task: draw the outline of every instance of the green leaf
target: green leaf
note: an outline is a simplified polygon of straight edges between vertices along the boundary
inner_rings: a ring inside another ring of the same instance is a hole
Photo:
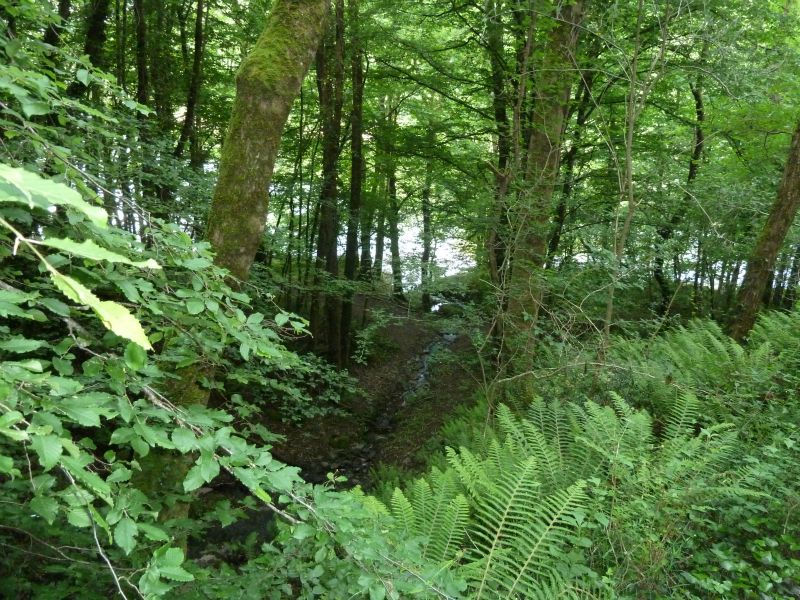
[[[76,79],[85,86],[89,86],[90,77],[89,70],[81,68],[76,71]]]
[[[59,437],[52,434],[46,435],[36,435],[31,438],[31,445],[37,454],[41,465],[45,470],[49,470],[57,464],[62,454],[63,449],[61,441]]]
[[[14,469],[14,462],[12,458],[4,455],[0,455],[0,473],[6,474],[10,474]]]
[[[0,203],[11,202],[26,204],[30,208],[37,207],[46,210],[53,205],[66,206],[77,210],[86,216],[99,228],[107,229],[107,215],[104,209],[99,206],[92,205],[83,200],[78,192],[66,185],[49,180],[27,170],[0,164]]]
[[[176,567],[181,566],[184,561],[184,553],[182,549],[173,547],[171,547],[164,550],[163,553],[159,553],[155,564],[160,568],[168,566]]]
[[[30,500],[29,505],[33,511],[45,519],[48,524],[52,525],[58,512],[59,506],[58,502],[54,498],[45,496],[36,496]]]
[[[86,508],[82,507],[74,508],[68,511],[67,515],[67,519],[70,524],[76,527],[83,528],[87,528],[91,526],[92,522]]]
[[[161,576],[175,581],[186,582],[194,581],[193,575],[181,567],[161,567],[157,570]]]
[[[279,313],[275,315],[275,321],[278,326],[282,327],[288,323],[290,319],[290,315],[286,313]]]
[[[93,309],[106,327],[116,334],[138,344],[147,350],[153,349],[140,323],[124,306],[112,301],[102,301],[87,288],[72,278],[51,269],[51,276],[56,286],[69,298],[74,301],[88,306]]]
[[[172,433],[171,439],[177,450],[182,453],[186,453],[196,448],[196,439],[194,434],[190,429],[184,428],[177,428]]]
[[[294,467],[285,466],[276,471],[267,473],[267,480],[271,483],[273,488],[280,491],[290,491],[292,488],[292,484],[299,480],[298,473],[298,469]]]
[[[183,487],[186,492],[191,492],[201,487],[205,481],[202,475],[199,465],[195,464],[189,471],[183,482]]]
[[[70,239],[62,238],[49,238],[44,240],[35,242],[36,244],[50,247],[67,252],[74,255],[93,260],[114,263],[121,263],[144,268],[157,269],[161,268],[159,264],[153,259],[149,259],[145,261],[133,261],[122,255],[108,250],[100,246],[91,240],[85,240],[79,243]]]
[[[8,352],[19,353],[27,353],[38,349],[45,345],[45,342],[38,340],[33,340],[20,336],[16,336],[0,342],[0,350],[4,350]]]
[[[152,541],[169,541],[169,536],[161,528],[148,524],[143,523],[139,523],[137,526],[140,531],[144,534],[146,538]]]
[[[206,482],[210,482],[219,474],[220,470],[219,464],[215,459],[213,455],[203,454],[198,461],[201,475]]]
[[[202,312],[205,308],[205,303],[203,300],[196,298],[191,298],[186,301],[186,305],[187,311],[190,315],[196,315]]]
[[[0,427],[6,428],[11,426],[23,420],[23,414],[18,411],[10,411],[1,415],[0,416]]]
[[[124,358],[127,365],[132,371],[139,371],[144,367],[147,361],[147,353],[139,344],[133,343],[128,343],[124,353]]]
[[[100,427],[100,421],[99,416],[104,411],[104,407],[97,402],[90,394],[83,396],[78,396],[62,400],[58,405],[60,409],[72,419],[83,426],[90,427]]]
[[[33,116],[44,115],[50,113],[51,111],[50,105],[46,102],[37,100],[28,99],[21,101],[21,108],[27,119]]]
[[[200,257],[196,257],[182,261],[183,266],[191,270],[196,271],[204,269],[212,265],[211,261],[205,258]]]
[[[126,555],[130,554],[137,544],[136,539],[138,532],[137,524],[133,520],[128,517],[123,517],[114,528],[114,540],[117,545],[124,550]]]
[[[105,480],[109,483],[117,483],[126,482],[130,480],[132,475],[132,471],[125,467],[120,466],[113,471]]]
[[[306,523],[301,522],[292,529],[292,537],[295,539],[301,540],[315,535],[316,531],[312,526]]]
[[[185,582],[194,580],[193,576],[181,567],[184,560],[184,554],[182,550],[178,548],[168,548],[162,554],[160,549],[154,556],[154,561],[158,571],[159,575],[177,581],[181,581]]]
[[[92,492],[112,506],[113,505],[110,486],[100,477],[95,473],[84,468],[80,460],[64,455],[61,460],[62,464],[68,469],[76,480],[83,484]]]

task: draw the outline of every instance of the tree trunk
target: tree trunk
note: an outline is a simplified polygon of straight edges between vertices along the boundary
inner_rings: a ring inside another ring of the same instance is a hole
[[[61,44],[61,32],[66,27],[71,11],[71,0],[59,0],[58,5],[59,23],[55,24],[50,24],[47,28],[43,40],[45,43],[57,49]]]
[[[312,304],[311,327],[318,349],[324,352],[332,364],[341,365],[341,299],[339,293],[329,288],[339,276],[337,243],[339,231],[338,190],[337,171],[340,146],[342,108],[343,104],[344,52],[344,15],[343,0],[335,0],[335,17],[327,40],[321,46],[317,54],[316,65],[323,138],[322,188],[320,194],[320,206],[319,229],[316,258],[315,299]]]
[[[421,260],[421,275],[420,280],[421,292],[421,307],[424,313],[430,312],[432,305],[430,287],[432,277],[431,266],[433,233],[432,229],[431,196],[433,165],[432,157],[427,157],[424,185],[422,192],[421,206],[423,223],[422,236],[423,249]],[[435,134],[431,127],[426,145],[429,149],[433,149],[435,142]]]
[[[237,90],[228,131],[222,150],[218,178],[208,219],[207,237],[216,251],[216,264],[227,269],[239,280],[246,280],[262,237],[266,217],[267,195],[281,135],[294,99],[299,90],[321,37],[326,11],[326,0],[276,0],[259,40],[238,71],[236,79]],[[137,478],[144,491],[159,491],[159,495],[182,490],[182,482],[190,464],[184,456],[155,450],[142,461],[142,473]],[[176,406],[208,403],[208,390],[200,386],[200,378],[214,376],[200,367],[192,366],[178,372],[179,377],[167,391],[167,395]],[[163,513],[162,517],[185,516],[188,506],[179,505]]]
[[[135,22],[137,83],[136,100],[141,104],[148,105],[150,93],[149,88],[149,76],[147,60],[147,27],[144,0],[133,0]]]
[[[375,210],[373,206],[366,206],[362,205],[360,229],[360,244],[361,250],[359,262],[359,278],[363,281],[370,281],[372,277],[371,238]]]
[[[732,338],[741,341],[748,335],[754,325],[762,298],[778,254],[800,206],[800,122],[793,135],[789,154],[778,193],[767,220],[759,236],[753,252],[748,262],[746,273],[737,301],[737,314],[730,330]]]
[[[387,218],[389,227],[392,279],[392,294],[397,299],[403,299],[402,270],[402,265],[399,246],[399,213],[400,209],[397,196],[397,182],[394,162],[394,158],[390,156],[389,163],[389,169],[387,185],[388,189],[388,214]]]
[[[578,0],[558,11],[554,28],[550,31],[542,59],[544,67],[538,75],[531,127],[524,170],[524,181],[527,188],[522,194],[513,216],[514,226],[518,231],[516,247],[511,250],[513,270],[509,284],[509,314],[519,333],[528,339],[535,325],[543,293],[540,270],[546,257],[547,237],[547,224],[551,211],[552,198],[560,161],[561,142],[573,78],[567,74],[574,71],[574,56],[583,14],[583,2]]]
[[[508,247],[508,231],[506,197],[510,174],[508,170],[511,145],[511,134],[508,113],[508,101],[506,89],[507,81],[507,71],[504,59],[504,29],[502,3],[497,0],[491,0],[485,3],[486,33],[486,45],[491,70],[490,81],[495,132],[497,164],[495,169],[493,221],[488,232],[486,244],[490,278],[495,287],[500,285],[505,257]]]
[[[373,267],[373,279],[380,282],[382,278],[383,264],[385,244],[386,224],[386,211],[385,207],[379,210],[376,232],[375,257]]]
[[[664,271],[664,258],[663,253],[674,234],[676,228],[681,222],[685,209],[691,199],[691,184],[696,178],[704,149],[705,141],[704,129],[705,113],[701,84],[699,81],[696,85],[689,85],[694,100],[695,112],[695,121],[693,147],[690,159],[687,180],[687,187],[679,206],[668,223],[659,228],[657,232],[660,238],[657,243],[653,274],[661,294],[661,298],[658,309],[659,315],[665,315],[673,294],[671,283],[667,281]]]
[[[185,117],[174,152],[175,158],[181,158],[186,144],[194,134],[195,116],[199,100],[200,91],[202,83],[202,62],[204,46],[204,0],[197,0],[194,36],[194,49],[191,75],[188,88]]]
[[[86,22],[86,30],[83,49],[83,54],[87,56],[91,65],[99,69],[105,69],[107,65],[104,53],[104,48],[107,38],[107,21],[110,13],[111,5],[110,0],[94,0],[89,4]],[[82,83],[75,81],[67,87],[67,95],[74,98],[78,98],[84,95],[87,89]]]
[[[559,247],[567,217],[569,203],[574,190],[575,178],[575,166],[579,149],[586,123],[598,104],[599,98],[592,93],[596,71],[589,69],[582,72],[580,85],[575,93],[575,101],[577,105],[575,123],[569,149],[562,159],[563,169],[563,180],[559,201],[554,214],[553,223],[548,240],[547,259],[544,269],[552,269],[555,263],[555,257]],[[595,60],[599,54],[599,49],[593,56]]]
[[[207,237],[216,251],[216,264],[226,268],[238,279],[246,280],[264,231],[268,202],[268,192],[281,135],[289,113],[320,40],[326,11],[326,0],[275,0],[263,33],[237,73],[236,82],[237,91],[231,119],[221,154],[218,179],[209,213]]]
[[[127,18],[128,14],[127,7],[127,0],[115,0],[115,63],[116,82],[123,90],[127,92],[126,84],[127,74],[126,53],[127,29]]]
[[[362,188],[364,167],[363,148],[363,98],[364,86],[363,59],[358,30],[358,0],[350,0],[350,21],[353,28],[351,69],[353,94],[351,116],[351,175],[344,273],[345,277],[351,285],[355,282],[357,273],[358,251],[358,229],[362,207]],[[346,290],[342,305],[341,328],[341,362],[346,365],[350,355],[350,341],[354,291],[351,287]]]

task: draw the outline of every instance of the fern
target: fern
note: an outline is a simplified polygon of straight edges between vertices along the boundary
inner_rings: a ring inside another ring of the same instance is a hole
[[[700,408],[700,404],[696,396],[691,391],[685,391],[679,395],[668,416],[664,433],[664,438],[669,439],[691,436],[698,419]]]
[[[399,530],[406,535],[410,535],[417,532],[415,521],[414,511],[411,503],[400,489],[396,488],[393,493],[390,501],[391,507],[391,514],[395,519]]]
[[[469,503],[463,495],[459,494],[450,501],[444,512],[443,517],[439,523],[433,524],[429,541],[425,548],[424,556],[437,562],[441,562],[453,558],[458,552],[465,537],[470,515]]]

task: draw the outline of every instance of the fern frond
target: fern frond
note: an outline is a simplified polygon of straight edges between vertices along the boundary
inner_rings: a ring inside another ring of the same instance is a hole
[[[418,533],[415,526],[415,513],[411,503],[405,495],[399,488],[395,488],[390,501],[391,514],[394,518],[400,531],[407,535]]]
[[[518,593],[527,598],[529,593],[537,588],[537,583],[543,575],[553,573],[560,556],[572,540],[573,534],[572,526],[574,511],[588,503],[588,499],[584,492],[585,482],[579,482],[566,490],[558,492],[543,500],[527,531],[528,535],[522,536],[515,545],[521,553],[520,558],[524,558],[524,563],[517,560],[512,564],[509,573],[518,572],[508,590],[508,598]]]
[[[422,555],[437,562],[441,562],[452,559],[460,548],[465,536],[470,514],[468,500],[460,494],[451,500],[444,512],[443,519],[432,528],[429,541]]]
[[[501,557],[508,552],[508,541],[513,540],[520,524],[525,522],[528,516],[535,511],[539,497],[536,475],[537,471],[534,459],[530,459],[504,474],[496,481],[492,494],[488,494],[481,499],[476,516],[476,523],[472,532],[476,550],[485,563],[476,584],[476,598],[481,598],[483,593],[488,591],[493,578],[495,564],[503,564]]]
[[[665,439],[672,439],[680,437],[688,437],[693,435],[695,426],[698,420],[698,416],[700,411],[700,404],[696,396],[691,391],[686,391],[679,394],[667,418],[664,433]]]

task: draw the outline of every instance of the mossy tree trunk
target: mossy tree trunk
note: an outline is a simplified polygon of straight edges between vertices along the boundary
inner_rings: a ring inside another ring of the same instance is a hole
[[[772,275],[776,260],[788,232],[800,207],[800,122],[793,135],[789,154],[778,193],[767,220],[759,236],[753,252],[748,262],[745,277],[738,296],[736,317],[731,327],[731,335],[737,340],[742,340],[748,335],[753,326],[766,289]]]
[[[326,0],[276,0],[260,38],[239,69],[236,80],[236,97],[227,135],[222,149],[218,178],[208,219],[207,237],[217,253],[216,263],[228,269],[237,279],[246,280],[263,234],[268,204],[268,192],[282,132],[291,107],[318,47],[322,34],[327,5]]]
[[[327,0],[276,0],[260,38],[238,71],[236,81],[237,91],[228,132],[222,150],[218,178],[208,219],[207,237],[216,251],[216,264],[226,268],[239,280],[246,280],[262,237],[266,219],[269,186],[283,128],[321,38],[326,12]],[[182,483],[191,461],[180,455],[154,450],[144,461],[139,483],[142,489],[161,498],[182,491]],[[191,366],[179,372],[180,378],[165,392],[176,406],[208,403],[208,391],[200,385],[201,378],[210,378],[214,375],[201,367]],[[162,518],[184,516],[189,507],[177,505],[162,513]]]
[[[526,346],[536,322],[543,294],[542,270],[546,257],[549,219],[552,211],[552,198],[559,168],[562,136],[569,105],[571,85],[577,78],[575,55],[583,12],[583,2],[579,0],[558,10],[553,16],[556,23],[550,32],[542,53],[541,68],[537,76],[532,117],[520,184],[524,187],[512,211],[514,246],[510,249],[512,269],[509,285],[508,302],[508,317]]]

